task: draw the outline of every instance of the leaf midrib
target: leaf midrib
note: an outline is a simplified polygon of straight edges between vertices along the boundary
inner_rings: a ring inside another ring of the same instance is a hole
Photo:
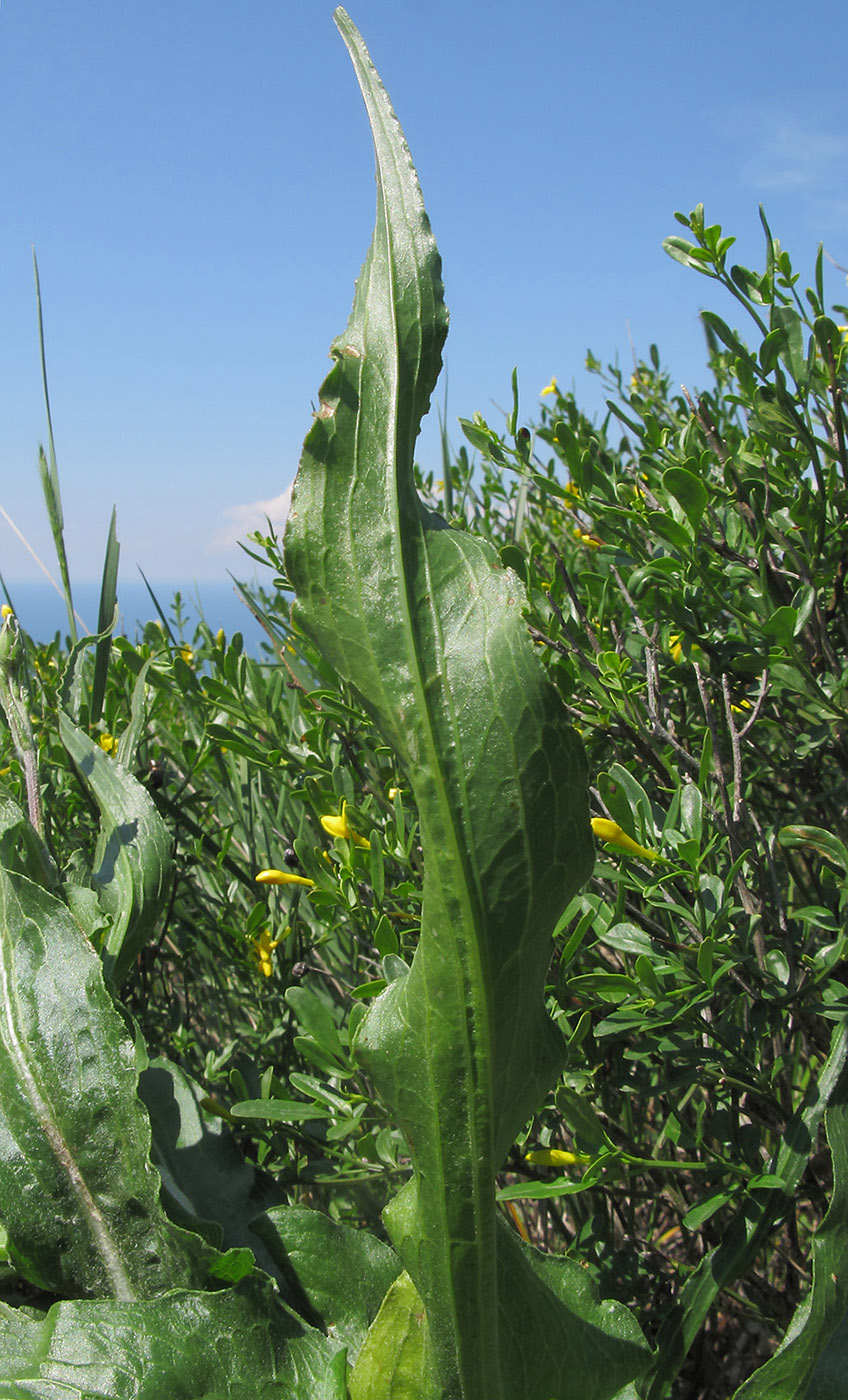
[[[31,1060],[21,1028],[27,1016],[18,996],[18,982],[14,975],[15,958],[9,913],[10,878],[6,872],[0,872],[0,1020],[6,1029],[5,1044],[16,1073],[16,1077],[61,1171],[68,1181],[112,1287],[114,1297],[120,1301],[133,1301],[136,1297],[114,1240],[82,1171],[59,1125],[59,1117],[48,1095],[40,1088],[36,1069]],[[21,905],[16,903],[23,930],[25,926]]]

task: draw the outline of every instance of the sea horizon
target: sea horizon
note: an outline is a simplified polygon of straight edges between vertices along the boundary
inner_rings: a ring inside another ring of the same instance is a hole
[[[159,617],[150,589],[172,627],[175,595],[180,594],[184,622],[179,640],[189,643],[201,618],[215,634],[221,627],[229,638],[237,631],[242,634],[246,651],[257,655],[266,634],[242,600],[232,579],[202,579],[188,583],[164,580],[150,580],[150,588],[140,579],[119,580],[117,592],[119,616],[116,632],[132,639],[141,634],[146,623]],[[48,580],[3,580],[20,627],[39,645],[52,641],[58,633],[65,643],[68,636],[68,616],[64,598]],[[93,580],[72,583],[73,603],[81,636],[96,631],[101,583]],[[249,588],[253,580],[244,580]]]

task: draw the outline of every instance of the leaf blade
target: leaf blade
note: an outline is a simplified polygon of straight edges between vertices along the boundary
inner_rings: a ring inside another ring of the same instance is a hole
[[[0,1190],[10,1242],[27,1278],[52,1292],[72,1296],[104,1294],[129,1299],[191,1281],[191,1270],[181,1245],[159,1205],[159,1177],[148,1162],[151,1130],[136,1096],[135,1050],[102,982],[100,961],[61,902],[30,881],[0,869]]]
[[[97,853],[99,864],[93,878],[102,904],[112,921],[104,939],[103,952],[104,973],[108,982],[118,987],[125,980],[167,900],[171,875],[171,839],[147,791],[119,761],[111,758],[60,710],[59,715],[59,735],[101,810],[101,832]]]
[[[521,613],[523,588],[488,544],[453,529],[418,501],[413,479],[413,446],[439,370],[446,324],[439,260],[406,144],[360,39],[342,10],[336,12],[369,112],[377,157],[378,203],[375,234],[360,276],[347,329],[333,346],[334,366],[320,391],[318,416],[306,439],[285,537],[285,571],[296,592],[296,622],[355,690],[405,767],[417,802],[425,869],[421,940],[408,975],[390,984],[368,1011],[354,1049],[412,1145],[416,1175],[385,1213],[391,1236],[427,1308],[429,1333],[444,1386],[491,1400],[508,1393],[516,1378],[502,1371],[499,1352],[498,1256],[494,1178],[515,1135],[555,1078],[564,1045],[545,1013],[543,993],[555,920],[593,864],[583,749],[530,641]],[[527,1394],[543,1394],[547,1378],[539,1374]]]

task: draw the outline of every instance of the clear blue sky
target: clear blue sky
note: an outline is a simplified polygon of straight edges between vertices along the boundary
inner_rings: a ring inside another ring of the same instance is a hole
[[[362,102],[327,0],[85,0],[2,0],[0,16],[0,503],[44,556],[51,558],[35,462],[44,431],[30,248],[35,243],[41,276],[51,396],[73,577],[98,576],[111,506],[117,504],[123,575],[188,584],[246,570],[232,536],[254,526],[292,480],[331,340],[344,326],[374,218],[373,156]],[[707,303],[736,321],[711,284],[671,262],[660,249],[677,210],[705,202],[708,218],[736,235],[739,262],[762,263],[759,201],[806,279],[820,239],[835,260],[848,266],[848,7],[843,0],[722,0],[709,6],[650,3],[541,4],[536,0],[350,0],[349,6],[393,99],[411,147],[442,256],[451,323],[447,347],[449,420],[464,416],[507,402],[514,364],[528,412],[552,373],[596,408],[599,386],[583,369],[586,350],[630,364],[628,332],[642,355],[654,340],[675,377],[691,386],[706,379],[697,313]],[[33,576],[34,565],[0,518],[0,569],[10,581]],[[418,457],[436,465],[436,434],[425,428]],[[831,273],[831,296],[845,301],[845,277]]]

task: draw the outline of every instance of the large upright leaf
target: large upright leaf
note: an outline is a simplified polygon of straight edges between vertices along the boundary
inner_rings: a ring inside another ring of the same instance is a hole
[[[170,1224],[159,1204],[159,1177],[149,1163],[150,1127],[137,1093],[134,1045],[103,984],[100,961],[63,903],[23,876],[0,869],[0,1208],[13,1258],[30,1282],[63,1296],[106,1296],[128,1300],[204,1280],[204,1271],[193,1262],[208,1248]]]
[[[490,547],[423,508],[413,483],[413,446],[439,372],[447,325],[437,251],[403,135],[360,37],[342,9],[335,16],[351,55],[368,110],[377,156],[378,220],[347,328],[332,346],[334,366],[322,387],[317,418],[306,440],[285,539],[287,573],[295,589],[297,622],[357,692],[406,769],[419,809],[425,873],[421,939],[410,972],[378,997],[363,1024],[356,1053],[404,1130],[414,1159],[414,1178],[386,1212],[391,1235],[425,1307],[436,1367],[445,1396],[549,1400],[575,1393],[574,1349],[594,1331],[608,1344],[604,1375],[595,1368],[581,1396],[610,1396],[645,1362],[634,1326],[599,1310],[584,1330],[569,1331],[569,1346],[538,1349],[539,1307],[551,1327],[559,1299],[497,1229],[493,1181],[514,1138],[555,1080],[562,1044],[545,1013],[543,995],[555,920],[592,866],[584,752],[525,630],[522,585]]]

